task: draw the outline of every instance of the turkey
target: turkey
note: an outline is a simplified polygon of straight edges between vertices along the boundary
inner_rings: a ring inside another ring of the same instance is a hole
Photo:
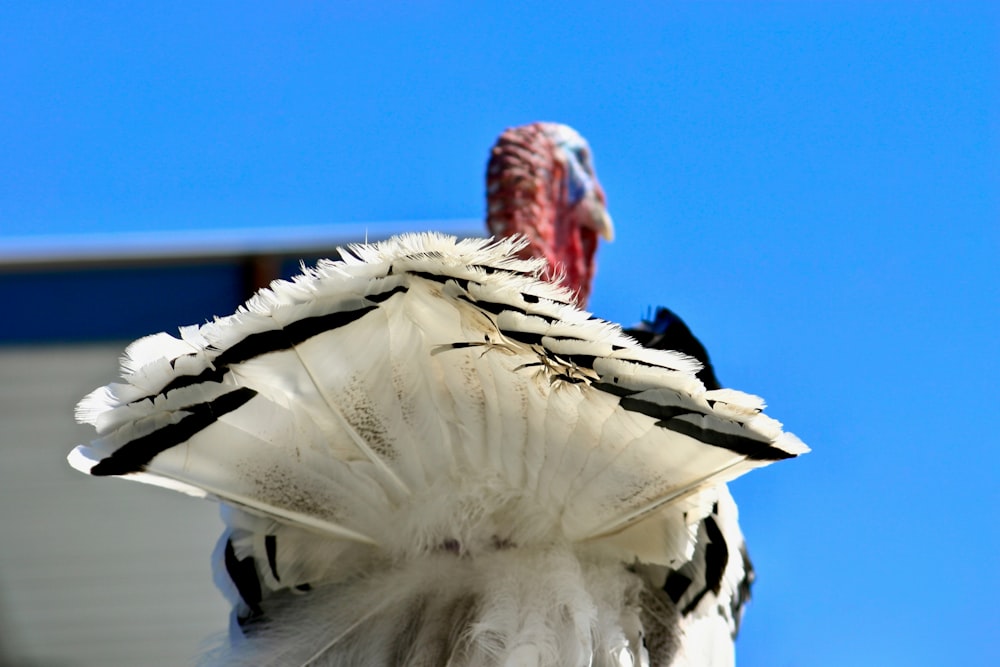
[[[579,135],[561,125],[531,126],[556,144],[555,160],[539,168],[515,161],[489,174],[490,224],[503,238],[461,240],[433,233],[403,235],[384,242],[350,246],[293,279],[262,289],[233,315],[136,340],[122,357],[122,381],[97,389],[78,404],[77,419],[96,427],[97,439],[72,451],[70,465],[94,476],[119,476],[222,502],[227,528],[215,551],[219,584],[235,603],[233,640],[206,657],[208,665],[416,665],[605,666],[719,664],[728,656],[704,651],[698,640],[734,623],[740,589],[746,577],[739,559],[724,554],[741,542],[731,499],[722,484],[753,469],[809,451],[764,412],[762,399],[733,390],[705,388],[695,358],[647,346],[579,308],[586,301],[598,236],[611,236],[610,218]],[[584,232],[550,236],[540,216],[575,221]],[[509,183],[520,184],[509,204],[497,203]],[[731,602],[730,613],[714,613],[724,599]],[[523,189],[533,177],[546,191]],[[544,253],[566,249],[566,261]]]

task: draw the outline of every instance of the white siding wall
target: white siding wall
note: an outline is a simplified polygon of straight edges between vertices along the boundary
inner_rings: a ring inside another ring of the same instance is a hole
[[[76,401],[96,386],[115,380],[121,345],[0,348],[0,652],[0,665],[129,666],[192,664],[205,638],[226,631],[229,607],[211,581],[210,554],[222,527],[215,504],[116,479],[90,478],[69,468],[64,457],[74,445],[91,439],[92,429],[74,424],[72,411]]]

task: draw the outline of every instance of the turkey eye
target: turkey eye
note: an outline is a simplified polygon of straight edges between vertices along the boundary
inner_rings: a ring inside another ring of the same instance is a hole
[[[590,161],[589,151],[584,147],[578,147],[573,149],[573,153],[580,164],[588,174],[593,174],[593,170]]]

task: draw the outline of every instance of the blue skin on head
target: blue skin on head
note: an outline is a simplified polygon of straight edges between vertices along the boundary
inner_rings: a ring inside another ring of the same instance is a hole
[[[594,190],[595,179],[593,169],[589,160],[589,153],[585,146],[566,143],[560,143],[559,147],[566,157],[566,186],[568,203],[572,206],[577,204],[590,192]]]
[[[596,175],[591,160],[589,146],[584,138],[573,129],[568,126],[560,124],[547,124],[546,129],[547,133],[563,157],[566,167],[565,181],[567,200],[567,204],[571,207],[577,204],[596,189]]]

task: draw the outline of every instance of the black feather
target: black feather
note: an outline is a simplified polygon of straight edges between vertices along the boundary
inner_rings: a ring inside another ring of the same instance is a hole
[[[695,337],[681,318],[672,311],[664,307],[658,307],[653,320],[644,320],[634,328],[626,329],[625,333],[634,338],[645,347],[656,349],[677,351],[697,359],[704,367],[696,374],[708,390],[720,389],[721,386],[716,376],[707,351],[703,344]]]

